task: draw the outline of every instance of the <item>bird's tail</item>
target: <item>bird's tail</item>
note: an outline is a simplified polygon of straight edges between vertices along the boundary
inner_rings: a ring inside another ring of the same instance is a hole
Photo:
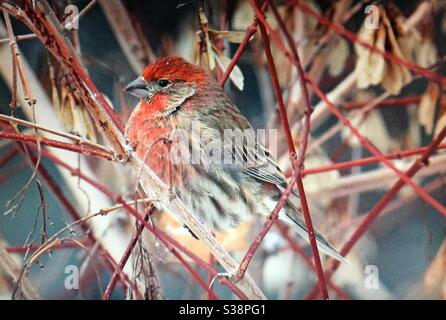
[[[288,201],[287,205],[289,210],[285,210],[286,214],[284,216],[280,216],[280,218],[289,224],[298,234],[300,236],[308,242],[309,240],[308,236],[308,232],[304,221],[302,215],[300,208],[300,202],[299,198],[297,194],[292,193]],[[341,262],[346,262],[345,258],[339,253],[337,249],[331,244],[315,229],[315,237],[319,250],[323,253]]]

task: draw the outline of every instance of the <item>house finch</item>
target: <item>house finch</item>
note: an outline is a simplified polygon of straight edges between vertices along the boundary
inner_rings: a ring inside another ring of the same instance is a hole
[[[272,212],[287,184],[285,177],[261,141],[257,141],[254,130],[248,121],[231,101],[217,82],[201,67],[191,64],[179,57],[167,57],[159,60],[145,69],[143,75],[132,82],[126,88],[127,92],[139,98],[140,102],[132,113],[128,121],[125,134],[127,140],[145,162],[179,197],[202,222],[210,228],[219,231],[236,227],[239,223],[256,215],[266,217]],[[293,193],[291,197],[280,212],[279,217],[293,227],[299,235],[308,240],[307,230],[300,209],[300,203],[297,194]],[[316,240],[321,251],[337,259],[342,260],[340,254],[316,231]]]

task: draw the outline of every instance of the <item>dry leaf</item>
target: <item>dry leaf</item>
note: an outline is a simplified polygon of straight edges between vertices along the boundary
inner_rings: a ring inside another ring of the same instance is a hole
[[[242,42],[244,38],[246,33],[242,31],[221,31],[210,29],[209,30],[209,35],[212,42],[214,42],[219,40],[224,39],[232,43],[240,43]]]
[[[334,171],[330,171],[318,174],[314,174],[305,176],[304,180],[305,190],[310,193],[316,193],[320,190],[326,188],[327,185],[335,184],[340,175],[339,171],[332,170]],[[320,148],[313,152],[309,153],[306,157],[305,162],[305,167],[310,168],[315,168],[327,165],[333,164],[333,163],[325,152]],[[317,199],[318,203],[324,207],[328,206],[332,200],[332,199],[321,198]]]
[[[398,94],[403,86],[407,84],[411,79],[411,75],[409,70],[400,64],[385,60],[383,56],[368,49],[359,44],[355,44],[355,49],[357,53],[358,57],[355,70],[358,88],[367,88],[372,85],[380,84],[387,91],[392,94]],[[380,7],[380,18],[382,22],[379,26],[379,29],[367,29],[364,25],[358,34],[359,38],[371,45],[373,45],[382,51],[385,51],[386,47],[390,48],[390,52],[403,59],[407,59],[403,53],[396,35],[388,18],[384,10]],[[400,17],[394,22],[401,22],[402,18]]]
[[[437,49],[434,43],[432,38],[424,38],[419,45],[415,47],[415,62],[422,67],[427,68],[431,66],[435,63],[437,62],[438,56]]]
[[[371,85],[378,85],[382,80],[386,71],[386,62],[383,56],[364,47],[358,44],[355,44],[355,49],[358,56],[355,71],[358,88],[366,89]],[[367,29],[363,27],[358,35],[360,39],[376,47],[381,50],[385,49],[386,31],[384,26],[380,23],[380,28],[376,30]]]
[[[236,64],[229,76],[230,79],[237,88],[241,91],[243,91],[244,87],[244,77],[242,72]],[[224,54],[223,53],[219,54],[217,52],[213,52],[215,53],[215,60],[216,60],[219,67],[225,73],[231,61],[231,59]]]
[[[434,122],[436,109],[439,93],[439,88],[438,84],[431,82],[428,86],[426,91],[423,95],[420,102],[418,112],[418,117],[420,125],[422,126],[427,134],[432,134],[434,126]]]
[[[79,96],[78,96],[76,91],[71,87],[69,77],[60,70],[50,66],[49,70],[50,78],[52,102],[58,117],[61,121],[64,127],[68,132],[72,132],[95,142],[97,139],[95,127],[91,118],[88,112],[84,107]]]
[[[254,21],[254,17],[255,17],[252,9],[248,1],[237,1],[237,6],[235,10],[234,9],[234,14],[232,19],[231,24],[232,29],[237,30],[246,30],[247,27]]]
[[[200,8],[199,13],[199,19],[201,31],[198,35],[201,41],[199,41],[200,55],[200,64],[202,65],[203,60],[201,55],[206,55],[207,59],[207,65],[210,70],[213,70],[215,67],[215,63],[214,56],[212,48],[212,44],[210,40],[209,31],[208,20],[204,12]]]
[[[439,116],[437,121],[435,125],[434,137],[437,137],[442,130],[446,127],[446,102],[445,104],[446,99],[446,95],[443,95],[440,100],[440,107]],[[442,142],[444,142],[446,141],[446,137],[445,140],[444,138]]]
[[[339,39],[334,47],[332,47],[327,57],[327,61],[328,71],[330,75],[334,77],[339,76],[344,69],[347,59],[349,55],[349,46],[347,41],[343,38],[339,38]]]
[[[395,95],[399,94],[403,86],[410,82],[411,78],[410,72],[405,66],[390,61],[386,61],[388,68],[383,80],[382,85],[388,92]],[[387,38],[391,46],[391,52],[396,56],[403,59],[407,59],[404,56],[391,25],[391,24],[384,11],[383,10],[382,19],[384,25],[385,25],[387,33]]]

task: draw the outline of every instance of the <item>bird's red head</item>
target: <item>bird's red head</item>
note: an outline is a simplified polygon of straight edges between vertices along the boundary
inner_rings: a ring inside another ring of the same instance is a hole
[[[127,92],[141,99],[144,106],[147,106],[148,112],[159,114],[161,116],[169,116],[179,109],[186,100],[197,94],[204,88],[209,87],[206,84],[212,83],[212,77],[202,68],[192,64],[180,57],[173,56],[160,59],[145,69],[143,75],[132,82],[126,88]]]
[[[162,58],[157,61],[153,64],[146,67],[144,71],[143,76],[144,80],[148,82],[153,81],[157,81],[161,79],[165,79],[172,82],[180,81],[198,84],[202,82],[209,77],[205,70],[198,66],[192,64],[188,62],[184,59],[180,57],[176,56],[170,56],[168,57]]]

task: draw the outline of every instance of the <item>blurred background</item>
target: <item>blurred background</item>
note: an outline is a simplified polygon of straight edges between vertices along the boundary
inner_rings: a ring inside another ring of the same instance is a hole
[[[22,276],[42,299],[101,299],[113,272],[88,235],[93,235],[117,262],[121,257],[135,231],[135,221],[124,211],[92,218],[81,227],[69,225],[75,220],[58,194],[62,193],[73,210],[84,216],[115,205],[107,197],[33,149],[27,153],[12,139],[0,139],[0,245],[3,249],[0,259],[0,298],[23,297],[11,277],[11,265],[22,268]],[[158,57],[177,54],[208,69],[220,79],[254,17],[249,1],[237,0],[214,1],[63,0],[48,1],[61,22],[76,10],[80,13],[78,29],[66,29],[65,36],[72,44],[92,80],[109,100],[124,123],[137,101],[123,93],[122,88]],[[431,143],[446,124],[446,106],[443,87],[405,66],[389,60],[340,35],[289,1],[273,1],[299,51],[306,73],[366,138],[384,154],[397,154],[392,161],[400,170],[407,170],[419,155],[418,149]],[[388,204],[347,256],[348,264],[342,264],[333,277],[329,292],[332,299],[444,299],[446,295],[446,269],[445,218],[439,211],[425,201],[409,186],[405,186]],[[379,160],[360,166],[347,166],[343,169],[318,172],[318,168],[373,156],[328,109],[310,89],[312,104],[316,109],[306,161],[305,187],[314,224],[337,248],[341,248],[380,199],[399,178]],[[343,26],[360,40],[440,75],[444,75],[446,16],[444,1],[350,1],[300,1],[311,10]],[[11,16],[11,22],[26,75],[37,103],[31,107],[24,98],[23,85],[18,81],[17,107],[13,105],[14,70],[6,22],[3,16],[0,23],[0,112],[55,130],[72,133],[107,146],[106,138],[94,125],[64,70],[26,26]],[[255,32],[224,89],[255,127],[279,129],[278,160],[283,171],[290,173],[290,163],[261,37]],[[279,226],[272,228],[263,242],[248,270],[269,299],[304,299],[317,281],[316,274],[304,259],[292,249],[283,234],[296,236]],[[124,270],[146,298],[183,299],[204,299],[207,295],[186,269],[149,232],[145,231]],[[122,164],[49,147],[50,152],[130,201],[134,197],[135,179]],[[273,43],[272,50],[294,139],[299,142],[304,105],[296,70]],[[446,205],[445,186],[446,157],[439,146],[427,165],[412,179],[442,205]],[[224,271],[209,254],[204,245],[190,236],[189,232],[160,212],[155,214],[154,223],[219,270]],[[264,222],[255,220],[217,238],[239,262]],[[60,230],[56,238],[65,240],[35,257],[32,253]],[[118,283],[111,295],[112,299],[137,298]],[[270,8],[266,13],[267,19],[285,44],[286,39]],[[216,282],[213,288],[220,298],[237,298],[228,288]],[[16,127],[22,133],[35,134],[35,129],[23,124]],[[210,280],[206,271],[197,266],[197,270],[206,283]],[[311,249],[299,239],[304,253],[311,257]],[[212,41],[212,53],[205,52],[206,41]],[[29,159],[33,157],[39,161],[39,172]],[[331,262],[323,257],[323,266],[328,268]],[[78,277],[79,287],[70,287]]]

